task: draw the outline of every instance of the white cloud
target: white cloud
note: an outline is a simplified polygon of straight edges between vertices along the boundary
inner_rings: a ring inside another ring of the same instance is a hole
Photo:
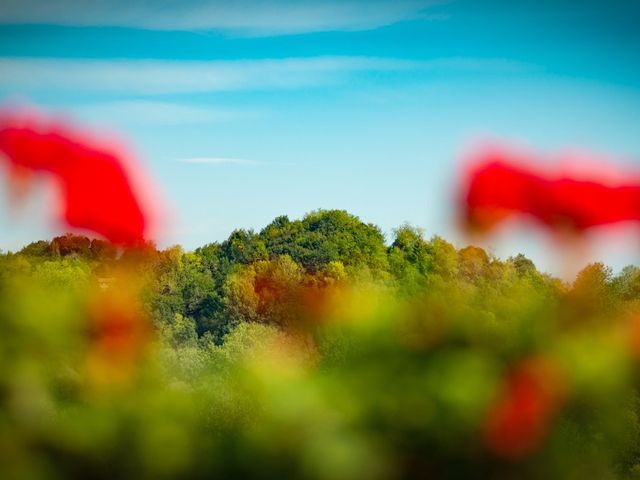
[[[48,0],[3,0],[0,12],[0,23],[27,23],[81,26],[116,26],[163,30],[220,30],[241,35],[271,35],[329,31],[347,31],[372,29],[406,20],[427,17],[426,8],[443,1],[431,0],[274,0],[269,1],[259,0],[157,0],[153,1],[135,0],[66,0],[55,2]]]
[[[411,61],[363,57],[319,57],[224,61],[111,60],[16,58],[0,58],[0,87],[13,92],[29,92],[45,90],[117,92],[135,95],[144,95],[242,90],[277,89],[315,86],[336,83],[357,72],[406,69],[415,67],[416,63]]]

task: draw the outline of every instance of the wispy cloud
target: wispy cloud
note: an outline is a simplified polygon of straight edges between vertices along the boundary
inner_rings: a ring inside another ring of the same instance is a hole
[[[210,106],[204,107],[178,103],[143,100],[128,100],[126,101],[113,101],[97,103],[84,104],[70,108],[72,113],[91,120],[98,120],[102,122],[108,122],[149,125],[168,125],[224,122],[236,119],[257,116],[257,112],[235,110]]]
[[[19,92],[46,90],[85,91],[101,91],[143,95],[243,90],[279,89],[316,86],[339,82],[358,72],[407,69],[416,67],[414,61],[364,57],[323,57],[314,57],[255,60],[220,61],[104,60],[51,59],[31,58],[0,58],[0,87]]]
[[[422,18],[428,15],[428,8],[443,1],[429,0],[272,0],[267,2],[259,0],[184,0],[180,2],[169,0],[156,0],[152,2],[145,2],[126,0],[67,0],[63,2],[53,2],[49,0],[4,0],[0,12],[0,23],[27,23],[78,26],[115,26],[162,30],[219,30],[238,35],[274,35],[329,31],[348,31],[372,29],[406,20]]]
[[[296,166],[296,163],[290,162],[271,162],[240,158],[232,157],[191,157],[189,158],[183,158],[177,159],[178,162],[186,164],[201,165],[212,165],[216,166],[223,165],[261,166],[291,167]]]
[[[194,157],[190,158],[184,158],[176,160],[181,163],[192,164],[217,165],[265,165],[265,162],[253,160],[237,158],[219,157]]]
[[[303,88],[339,84],[362,74],[373,72],[400,72],[404,71],[429,73],[474,72],[498,72],[511,73],[532,68],[527,65],[500,59],[449,58],[420,61],[371,57],[346,56],[320,56],[296,58],[224,61],[111,60],[48,59],[36,58],[0,58],[0,88],[13,93],[29,93],[42,91],[103,92],[130,95],[153,95],[244,90],[265,90]],[[158,106],[150,103],[138,107],[150,111]]]

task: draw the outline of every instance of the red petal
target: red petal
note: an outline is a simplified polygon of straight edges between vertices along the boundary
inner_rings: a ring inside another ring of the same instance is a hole
[[[605,183],[604,178],[614,176],[616,172],[611,167],[590,172],[586,166],[580,175],[546,171],[531,157],[501,149],[495,149],[478,151],[472,156],[472,166],[466,174],[467,185],[462,196],[463,209],[467,226],[483,229],[489,229],[510,215],[526,215],[553,229],[570,229],[577,232],[581,232],[591,227],[610,224],[623,221],[640,220],[640,175],[627,175],[625,180]]]
[[[69,226],[91,230],[116,244],[132,245],[143,242],[147,223],[126,167],[133,168],[133,160],[125,155],[114,153],[114,148],[99,146],[87,135],[70,129],[59,122],[50,124],[43,128],[43,120],[32,117],[27,120],[21,115],[4,115],[0,124],[0,149],[14,166],[35,171],[44,171],[53,176],[61,190],[64,219]]]

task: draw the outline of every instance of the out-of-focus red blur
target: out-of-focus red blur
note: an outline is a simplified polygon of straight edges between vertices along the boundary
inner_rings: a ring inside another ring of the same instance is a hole
[[[132,157],[114,143],[106,145],[95,140],[91,135],[77,130],[58,120],[50,120],[32,111],[5,111],[0,114],[0,153],[7,157],[10,165],[11,181],[23,183],[33,172],[45,172],[51,175],[60,189],[60,210],[67,225],[93,231],[115,244],[130,246],[143,242],[148,231],[149,219],[142,207],[140,193],[134,187],[132,175],[137,167]]]
[[[551,418],[561,404],[564,396],[563,379],[559,368],[550,360],[542,358],[530,358],[520,363],[507,375],[501,392],[489,412],[485,426],[485,441],[488,448],[495,454],[503,458],[518,459],[533,451],[543,439],[547,431]]]
[[[495,146],[474,151],[469,158],[464,175],[465,183],[461,197],[463,220],[466,227],[476,231],[488,231],[509,217],[516,215],[527,215],[553,230],[580,233],[592,227],[611,224],[618,222],[640,220],[640,173],[622,175],[604,164],[596,166],[587,157],[581,167],[580,158],[572,158],[575,167],[570,171],[548,166],[532,155],[515,150]]]
[[[86,362],[88,380],[96,386],[106,386],[126,382],[132,379],[153,338],[153,333],[151,321],[144,312],[138,299],[139,287],[134,277],[125,271],[116,273],[113,285],[105,290],[96,291],[90,296],[88,304],[88,328],[89,338]]]

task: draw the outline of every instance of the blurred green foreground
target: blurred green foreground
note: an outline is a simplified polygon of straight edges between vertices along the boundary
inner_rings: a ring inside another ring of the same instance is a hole
[[[225,478],[394,479],[410,478],[640,478],[640,368],[640,269],[631,266],[615,277],[601,264],[589,265],[571,285],[542,274],[522,255],[502,261],[473,246],[458,250],[438,237],[426,241],[413,227],[400,227],[389,247],[378,229],[342,211],[317,211],[296,222],[281,216],[259,233],[236,230],[228,240],[185,253],[177,247],[162,251],[149,247],[122,253],[101,242],[70,235],[28,245],[20,253],[0,255],[0,479]]]

